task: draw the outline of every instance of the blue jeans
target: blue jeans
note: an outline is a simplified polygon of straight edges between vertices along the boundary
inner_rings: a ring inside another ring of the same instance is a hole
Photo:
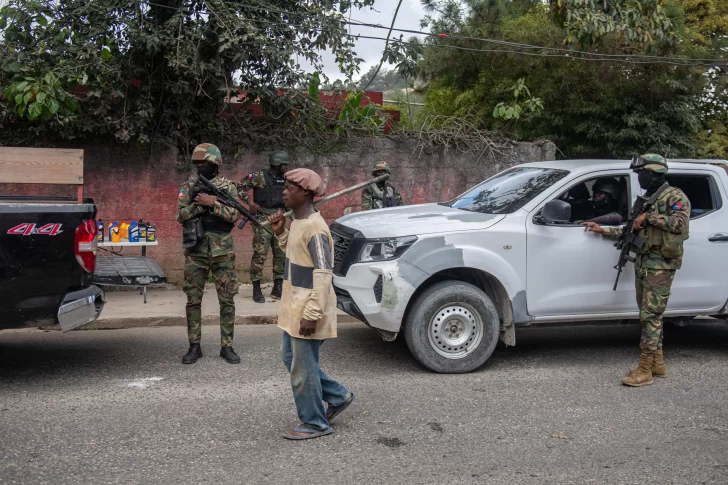
[[[323,402],[327,402],[331,406],[338,406],[344,403],[350,396],[349,392],[344,386],[328,377],[319,367],[319,353],[322,340],[304,339],[292,337],[284,331],[280,352],[281,359],[290,374],[292,390],[300,421],[309,427],[319,430],[327,430],[329,426]]]

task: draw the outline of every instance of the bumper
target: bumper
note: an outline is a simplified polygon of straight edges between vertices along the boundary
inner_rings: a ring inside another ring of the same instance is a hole
[[[97,286],[93,285],[88,288],[66,294],[63,299],[58,309],[57,318],[63,332],[65,332],[81,327],[94,321],[99,317],[104,305],[104,293],[102,289]]]
[[[362,321],[374,329],[396,335],[400,330],[407,307],[409,301],[416,288],[408,282],[426,275],[402,259],[390,262],[361,264],[351,265],[345,277],[334,276],[333,281],[336,294],[338,308],[350,315]],[[381,289],[375,289],[378,283],[380,279]],[[381,331],[380,335],[385,336]]]

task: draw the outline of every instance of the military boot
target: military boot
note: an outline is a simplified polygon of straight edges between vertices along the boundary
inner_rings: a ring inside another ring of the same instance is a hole
[[[254,281],[253,284],[253,301],[257,303],[265,303],[265,297],[264,297],[261,289],[261,285],[260,281]]]
[[[642,353],[640,357],[640,361],[638,367],[634,369],[631,369],[629,375],[621,380],[622,384],[633,387],[640,387],[653,384],[651,369],[654,359],[654,355],[650,355]]]
[[[223,358],[230,364],[239,364],[241,361],[240,357],[236,354],[231,346],[221,347],[220,356]]]
[[[203,357],[201,349],[200,344],[190,344],[189,350],[184,356],[182,360],[182,364],[192,364],[196,362],[199,358]]]
[[[275,279],[274,282],[273,288],[271,292],[270,297],[273,299],[280,300],[282,296],[282,279]]]
[[[664,362],[663,350],[657,350],[654,356],[654,360],[652,364],[651,371],[653,377],[659,377],[664,378],[668,376],[667,369]]]

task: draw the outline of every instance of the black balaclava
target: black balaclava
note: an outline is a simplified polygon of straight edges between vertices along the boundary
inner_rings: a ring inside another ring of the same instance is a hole
[[[598,216],[607,214],[615,210],[617,206],[616,201],[612,198],[611,194],[606,194],[605,198],[601,201],[592,201],[592,206],[594,213]]]
[[[207,162],[209,163],[202,164],[197,166],[198,175],[199,174],[205,177],[206,179],[211,180],[217,175],[218,171],[218,166],[214,164]]]
[[[651,171],[645,171],[638,174],[638,181],[641,188],[646,191],[646,195],[651,195],[665,183],[665,175],[656,173]]]

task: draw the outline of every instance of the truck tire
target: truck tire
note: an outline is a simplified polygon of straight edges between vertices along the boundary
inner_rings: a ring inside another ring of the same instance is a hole
[[[493,353],[499,337],[500,324],[497,310],[491,299],[481,290],[474,285],[459,281],[453,280],[438,283],[424,291],[413,304],[405,322],[404,332],[407,345],[414,358],[427,369],[440,373],[467,373],[481,367]]]

